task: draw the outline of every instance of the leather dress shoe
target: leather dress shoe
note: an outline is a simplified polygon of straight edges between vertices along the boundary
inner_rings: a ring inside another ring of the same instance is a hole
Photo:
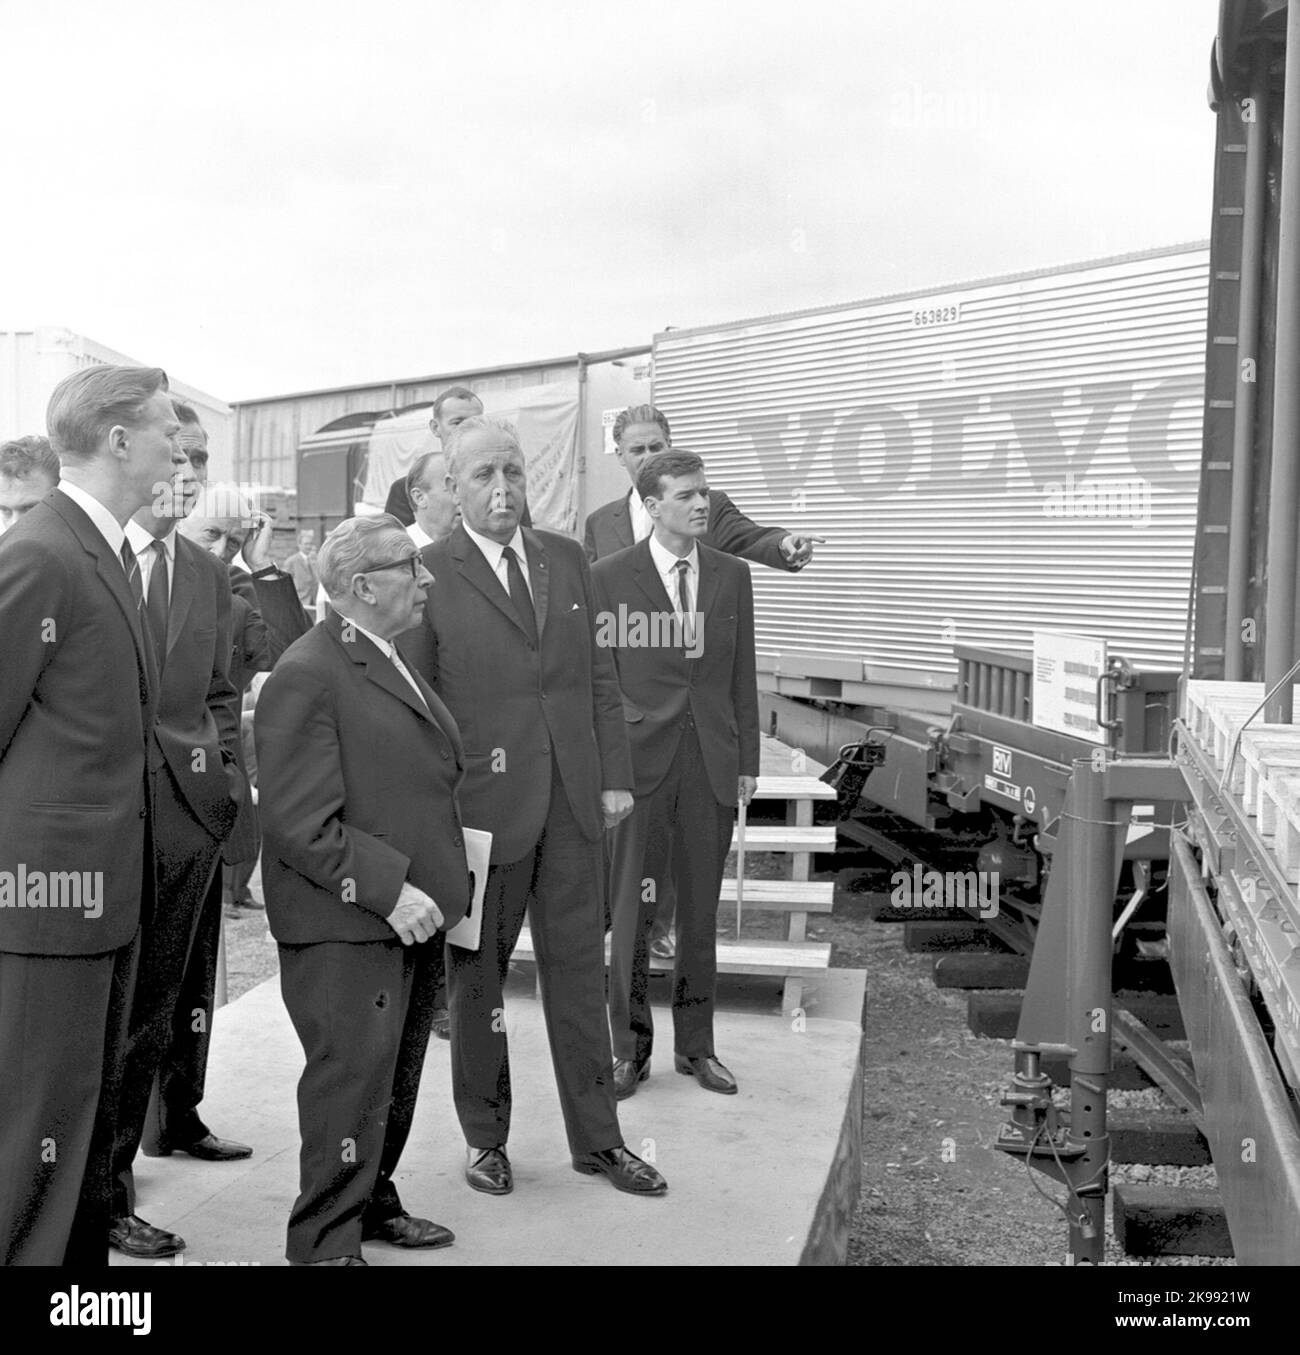
[[[708,1090],[724,1094],[737,1094],[738,1088],[736,1080],[729,1070],[714,1057],[688,1058],[675,1054],[675,1068],[679,1073],[693,1075],[701,1086]]]
[[[300,1262],[290,1263],[295,1265],[310,1266],[365,1266],[369,1265],[362,1257],[349,1255],[304,1263]]]
[[[221,1139],[210,1133],[189,1144],[176,1144],[163,1140],[151,1151],[145,1153],[149,1156],[168,1156],[175,1152],[183,1152],[197,1159],[208,1161],[229,1161],[249,1158],[253,1152],[252,1147],[232,1141]]]
[[[668,932],[652,937],[649,948],[650,956],[663,960],[673,960],[676,954],[674,938]]]
[[[450,1017],[448,1008],[435,1008],[432,1017],[432,1033],[438,1038],[445,1040],[450,1040]]]
[[[613,1066],[614,1083],[616,1099],[620,1100],[628,1098],[635,1093],[638,1084],[648,1079],[650,1072],[650,1058],[642,1061],[615,1058]]]
[[[109,1245],[126,1255],[139,1258],[154,1259],[173,1256],[185,1250],[186,1246],[184,1239],[177,1235],[151,1225],[137,1216],[129,1215],[113,1220],[109,1232]]]
[[[407,1248],[433,1248],[450,1246],[456,1238],[452,1231],[429,1220],[401,1214],[386,1219],[372,1228],[363,1231],[363,1241],[380,1241]]]
[[[586,1175],[604,1174],[617,1189],[629,1193],[644,1195],[661,1195],[667,1192],[667,1182],[653,1166],[639,1158],[623,1145],[618,1147],[574,1156],[571,1162],[575,1170]]]
[[[513,1188],[512,1170],[503,1145],[493,1148],[481,1149],[469,1147],[467,1151],[466,1181],[471,1187],[484,1193],[502,1195],[510,1193]]]

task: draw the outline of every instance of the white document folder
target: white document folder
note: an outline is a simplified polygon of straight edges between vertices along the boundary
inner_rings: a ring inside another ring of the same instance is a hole
[[[469,908],[464,918],[445,933],[446,941],[467,950],[477,950],[480,945],[483,905],[493,837],[491,832],[469,828],[463,828],[467,866],[471,876],[472,889]]]

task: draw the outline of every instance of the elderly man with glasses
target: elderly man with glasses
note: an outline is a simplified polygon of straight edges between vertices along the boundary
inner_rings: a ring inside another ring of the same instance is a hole
[[[469,900],[469,882],[456,794],[464,757],[458,726],[436,693],[404,663],[391,641],[420,622],[431,577],[400,523],[385,515],[347,519],[325,538],[317,562],[334,613],[287,649],[261,691],[255,725],[264,844],[263,871],[269,926],[279,946],[282,994],[307,1059],[297,1092],[302,1143],[300,1193],[289,1219],[287,1255],[293,1264],[359,1265],[363,1240],[404,1247],[440,1247],[453,1242],[450,1230],[404,1212],[392,1179],[410,1128],[434,1010],[430,938],[465,915]]]

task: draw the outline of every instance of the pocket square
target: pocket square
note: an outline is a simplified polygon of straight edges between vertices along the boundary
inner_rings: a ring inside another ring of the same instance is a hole
[[[571,606],[570,610],[573,611],[580,610],[580,605],[575,602]]]

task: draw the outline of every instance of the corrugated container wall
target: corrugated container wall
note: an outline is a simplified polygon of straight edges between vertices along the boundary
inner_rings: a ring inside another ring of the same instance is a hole
[[[441,391],[455,384],[466,384],[482,392],[511,390],[576,377],[577,361],[572,357],[557,362],[488,373],[471,373],[300,393],[246,402],[236,402],[236,451],[234,473],[238,480],[261,485],[277,485],[286,490],[296,490],[296,454],[300,441],[345,415],[363,412],[379,413],[433,401]]]
[[[789,693],[871,700],[869,686],[950,688],[955,674],[954,642],[1027,650],[1034,628],[1066,629],[1106,639],[1113,650],[1144,666],[1181,666],[1199,471],[1208,262],[1205,246],[1185,246],[1093,264],[741,324],[655,336],[654,398],[673,423],[674,443],[704,455],[712,484],[725,489],[750,517],[826,536],[813,565],[800,576],[755,569],[760,669],[790,678]]]

